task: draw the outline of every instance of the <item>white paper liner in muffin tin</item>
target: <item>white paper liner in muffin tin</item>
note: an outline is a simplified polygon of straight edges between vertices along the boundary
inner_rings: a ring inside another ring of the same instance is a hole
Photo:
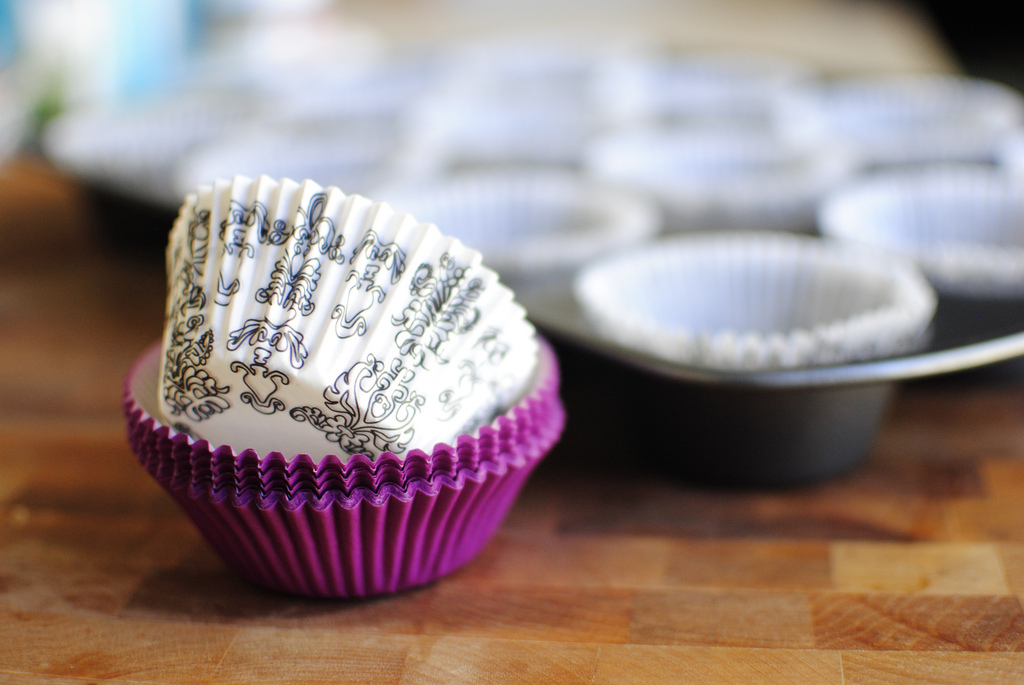
[[[593,176],[649,193],[658,201],[665,214],[666,232],[722,230],[779,230],[805,233],[813,231],[816,206],[822,196],[854,172],[855,160],[843,149],[787,141],[764,131],[746,129],[705,131],[682,128],[649,128],[620,132],[599,140],[588,150],[586,168]]]
[[[481,96],[497,96],[534,101],[555,98],[582,101],[591,99],[595,93],[595,85],[610,63],[616,63],[623,49],[610,41],[597,48],[593,42],[585,44],[560,36],[556,38],[532,37],[509,38],[449,45],[443,50],[451,67],[451,85],[456,91]]]
[[[425,50],[413,52],[399,52],[390,58],[349,65],[330,64],[307,70],[279,83],[262,84],[276,105],[265,114],[270,120],[292,125],[298,122],[320,125],[335,122],[342,125],[353,120],[373,119],[393,125],[399,122],[407,110],[426,95],[443,87],[450,80],[452,67],[442,55]]]
[[[481,252],[489,265],[501,274],[504,279],[514,281],[572,270],[603,253],[652,238],[660,228],[660,214],[655,204],[642,196],[615,188],[564,171],[519,169],[515,170],[470,172],[410,184],[389,186],[377,191],[377,196],[389,198],[391,206],[443,227],[449,233]]]
[[[952,294],[998,296],[1024,296],[1024,179],[985,165],[962,164],[895,170],[866,177],[837,190],[822,203],[819,218],[820,230],[826,235],[870,245],[907,256],[915,260],[939,291]]]
[[[987,80],[945,75],[919,75],[851,78],[787,93],[779,97],[776,104],[776,123],[782,134],[798,140],[841,143],[853,149],[867,166],[935,162],[991,162],[1006,132],[1024,122],[1024,96],[1008,86]]]
[[[814,71],[804,63],[775,55],[738,52],[696,52],[671,56],[654,56],[617,61],[609,65],[599,82],[599,93],[608,106],[624,108],[632,121],[664,125],[693,125],[704,126],[739,125],[771,127],[774,102],[782,94],[794,88],[812,83],[815,78]]]
[[[1000,141],[996,154],[996,162],[998,166],[1013,175],[1024,178],[1024,127],[1012,130]]]
[[[519,398],[532,373],[538,351],[533,329],[521,307],[474,250],[390,206],[309,182],[263,178],[220,180],[188,197],[174,226],[168,248],[169,297],[163,343],[160,406],[166,423],[209,442],[292,456],[305,453],[315,460],[332,453],[343,459],[360,452],[373,458],[386,451],[402,455],[408,447],[426,449],[476,429]]]
[[[278,178],[315,178],[324,184],[344,188],[348,192],[365,193],[386,180],[413,178],[433,174],[437,164],[433,158],[418,155],[404,144],[403,132],[396,122],[355,118],[347,121],[324,122],[315,126],[258,121],[232,135],[198,146],[179,160],[174,175],[173,185],[180,198],[200,185],[209,183],[218,178],[229,178],[236,174],[253,177],[263,174]]]
[[[621,345],[680,364],[718,370],[760,370],[826,365],[890,355],[912,347],[926,328],[934,312],[937,297],[910,260],[810,237],[775,233],[732,233],[673,237],[595,262],[579,274],[573,286],[577,301],[600,335]]]
[[[408,114],[407,125],[418,148],[443,161],[446,169],[512,163],[575,165],[579,165],[586,144],[603,129],[603,124],[590,103],[569,98],[547,99],[518,99],[472,93],[441,92],[420,102]]]
[[[44,132],[42,143],[45,154],[59,167],[92,183],[135,199],[171,207],[177,206],[182,198],[174,186],[174,172],[179,158],[197,146],[224,134],[245,122],[254,114],[253,104],[248,98],[231,94],[189,92],[170,95],[134,105],[103,105],[71,110],[51,122]]]

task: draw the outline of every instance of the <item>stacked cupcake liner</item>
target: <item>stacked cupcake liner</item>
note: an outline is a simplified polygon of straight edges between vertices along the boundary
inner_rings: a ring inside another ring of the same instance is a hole
[[[160,413],[167,423],[198,438],[268,452],[352,455],[403,452],[416,445],[446,441],[486,423],[522,396],[536,359],[535,331],[511,292],[481,261],[480,253],[383,203],[313,183],[237,176],[231,181],[219,180],[189,196],[172,230],[168,248],[169,291],[161,373]]]
[[[229,446],[213,447],[159,423],[145,407],[155,399],[142,397],[154,384],[160,349],[152,348],[136,363],[126,382],[124,401],[129,441],[140,463],[177,501],[225,562],[242,576],[271,589],[312,596],[357,597],[396,592],[430,582],[462,566],[479,552],[503,520],[532,469],[556,442],[564,424],[564,411],[558,396],[559,373],[553,351],[543,342],[536,379],[526,399],[473,435],[460,435],[453,445],[437,444],[430,453],[416,449],[401,457],[387,452],[375,460],[357,454],[345,463],[331,455],[317,462],[304,454],[289,460],[275,451],[263,457],[249,449],[236,454]]]

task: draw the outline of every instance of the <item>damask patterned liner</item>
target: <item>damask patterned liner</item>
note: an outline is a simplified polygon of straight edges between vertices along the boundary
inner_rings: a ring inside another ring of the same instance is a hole
[[[130,443],[143,467],[175,498],[216,551],[237,573],[271,589],[312,596],[356,597],[395,592],[433,581],[474,558],[497,529],[532,469],[557,441],[564,424],[564,410],[558,395],[559,371],[553,351],[541,340],[538,370],[531,390],[523,401],[474,435],[460,435],[455,446],[437,444],[431,453],[413,449],[403,459],[387,452],[374,462],[360,454],[345,463],[330,455],[317,463],[304,454],[289,461],[277,452],[262,458],[250,449],[235,454],[229,446],[213,447],[159,423],[144,407],[138,395],[147,382],[154,387],[160,347],[151,348],[137,362],[127,377],[124,401]]]
[[[169,284],[157,416],[176,429],[215,443],[244,445],[265,453],[271,452],[378,456],[386,452],[404,453],[416,445],[450,441],[485,424],[524,394],[536,361],[535,332],[513,294],[481,260],[480,253],[407,214],[395,212],[389,205],[309,182],[238,176],[202,187],[186,199],[170,236],[167,257]]]

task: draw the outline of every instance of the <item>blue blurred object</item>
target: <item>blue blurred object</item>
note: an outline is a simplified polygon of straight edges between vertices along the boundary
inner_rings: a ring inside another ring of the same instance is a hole
[[[114,29],[113,62],[115,91],[117,95],[131,97],[161,90],[178,77],[186,55],[189,38],[189,9],[194,3],[184,0],[113,0]]]
[[[0,0],[0,69],[10,65],[13,61],[17,53],[16,33],[14,23],[13,0]]]
[[[0,33],[5,30],[13,35],[12,50],[16,43],[15,66],[23,72],[23,80],[35,89],[34,98],[49,98],[57,109],[100,100],[133,99],[164,91],[180,82],[187,61],[203,39],[202,19],[204,14],[200,0],[0,0]]]

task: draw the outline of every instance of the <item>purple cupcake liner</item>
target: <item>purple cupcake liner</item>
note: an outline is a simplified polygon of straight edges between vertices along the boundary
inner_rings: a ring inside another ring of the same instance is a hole
[[[289,460],[276,451],[262,458],[251,449],[236,453],[228,446],[215,447],[159,423],[137,400],[139,379],[156,372],[160,351],[158,344],[142,355],[127,376],[124,399],[129,442],[141,465],[172,495],[231,569],[258,584],[284,592],[323,597],[359,597],[396,592],[433,581],[473,559],[499,527],[533,468],[559,439],[566,417],[558,395],[559,373],[554,351],[541,339],[536,380],[526,398],[475,435],[460,435],[454,446],[438,443],[430,453],[413,449],[402,459],[388,452],[373,461],[359,454],[344,463],[332,455],[317,463],[304,454]]]

